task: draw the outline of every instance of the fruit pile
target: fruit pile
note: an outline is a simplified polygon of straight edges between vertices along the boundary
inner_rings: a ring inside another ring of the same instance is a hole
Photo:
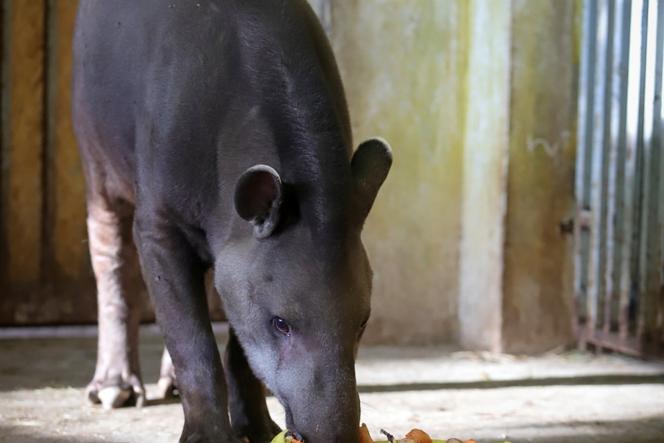
[[[359,431],[359,439],[360,443],[445,443],[476,443],[474,439],[464,440],[453,438],[445,440],[432,440],[428,434],[422,430],[416,429],[411,430],[403,439],[397,439],[389,433],[381,429],[381,433],[385,435],[387,439],[386,441],[374,441],[370,435],[366,425],[362,424]],[[272,443],[304,443],[298,439],[288,431],[283,431],[272,440]],[[510,442],[502,442],[506,443]]]
[[[381,433],[387,437],[387,442],[392,443],[476,443],[476,440],[467,440],[463,441],[455,438],[446,440],[432,440],[430,436],[425,432],[419,429],[413,429],[405,435],[405,438],[401,439],[397,439],[391,434],[381,429]],[[374,442],[370,435],[366,425],[362,424],[360,428],[360,443],[383,443],[381,442]]]

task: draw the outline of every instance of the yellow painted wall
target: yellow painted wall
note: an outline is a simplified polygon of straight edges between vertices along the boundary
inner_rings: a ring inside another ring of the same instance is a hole
[[[511,48],[510,29],[511,6],[509,1],[493,1],[473,0],[469,2],[471,7],[470,40],[466,49],[469,53],[468,73],[466,77],[467,101],[466,125],[462,129],[464,136],[464,155],[460,253],[459,327],[459,338],[462,346],[472,349],[500,350],[502,321],[501,308],[503,302],[502,279],[504,270],[503,255],[506,204],[507,200],[506,183],[508,168],[507,148],[509,137],[510,113],[510,52]]]
[[[376,134],[383,137],[393,146],[394,165],[370,215],[363,236],[375,271],[371,324],[367,333],[367,341],[423,343],[452,341],[456,339],[459,254],[463,130],[465,114],[465,80],[467,64],[468,1],[385,1],[346,0],[330,3],[326,22],[346,89],[356,143]]]
[[[579,2],[551,0],[514,0],[512,13],[511,114],[509,153],[508,205],[507,209],[503,315],[503,348],[513,352],[528,352],[551,349],[572,340],[572,286],[573,278],[572,258],[573,234],[561,228],[574,214],[574,188],[576,97],[576,80],[578,65],[577,42],[579,38],[576,17],[580,16]]]
[[[573,211],[574,137],[576,60],[573,55],[578,37],[574,23],[578,16],[578,4],[571,0],[474,0],[446,1],[424,0],[311,0],[332,40],[348,98],[356,141],[376,134],[384,137],[392,144],[395,162],[365,229],[364,237],[375,272],[373,315],[366,335],[369,341],[418,343],[459,341],[463,346],[474,349],[536,351],[567,342],[571,339],[571,241],[558,228]],[[536,144],[541,139],[558,150],[552,155]]]

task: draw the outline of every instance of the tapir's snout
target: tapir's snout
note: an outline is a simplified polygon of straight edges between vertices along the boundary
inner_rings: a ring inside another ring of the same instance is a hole
[[[356,392],[350,401],[330,401],[326,399],[320,399],[313,405],[309,407],[302,404],[303,408],[297,407],[298,411],[293,411],[293,428],[303,439],[307,443],[358,443],[359,433],[359,400]]]
[[[306,443],[359,443],[359,434],[360,406],[353,363],[342,366],[319,368],[308,379],[302,393],[288,402],[288,410],[292,423],[288,423],[289,429],[298,433]]]

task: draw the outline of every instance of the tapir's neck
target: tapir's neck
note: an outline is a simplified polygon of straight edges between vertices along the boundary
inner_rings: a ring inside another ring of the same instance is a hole
[[[344,93],[336,63],[325,35],[313,16],[307,16],[311,11],[307,8],[290,13],[303,16],[291,20],[288,27],[281,26],[263,27],[259,35],[252,26],[239,26],[230,39],[238,58],[228,83],[238,85],[227,108],[217,163],[219,185],[225,222],[225,238],[251,235],[251,230],[234,212],[229,194],[234,189],[234,182],[245,169],[258,163],[268,164],[276,170],[296,201],[303,222],[315,228],[338,225],[346,219],[351,191],[350,161],[352,153],[352,141],[350,123]],[[261,10],[252,10],[251,20],[275,20],[274,16],[266,17]]]

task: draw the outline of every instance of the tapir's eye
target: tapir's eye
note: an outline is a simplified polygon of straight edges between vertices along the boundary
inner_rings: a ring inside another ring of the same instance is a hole
[[[290,325],[282,318],[276,316],[272,318],[272,324],[275,330],[284,335],[289,336],[290,336],[291,332],[291,328]]]

